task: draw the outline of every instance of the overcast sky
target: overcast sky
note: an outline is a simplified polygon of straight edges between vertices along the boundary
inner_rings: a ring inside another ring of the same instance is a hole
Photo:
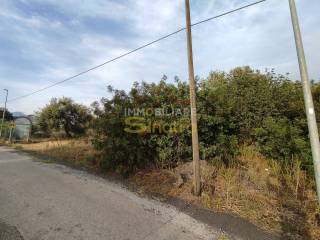
[[[25,94],[75,74],[171,32],[185,25],[184,0],[66,0],[62,1],[52,0],[0,0],[0,87],[9,89],[9,99]],[[210,71],[221,70],[227,71],[234,67],[248,65],[261,70],[275,68],[276,72],[284,74],[290,71],[291,79],[299,79],[299,75],[289,9],[287,0],[268,0],[268,1],[250,8],[198,26],[193,29],[195,72],[202,78],[206,77]],[[22,111],[26,113],[32,113],[46,104],[50,98],[64,96],[71,97],[78,102],[88,105],[92,102],[108,95],[107,84],[119,89],[129,89],[133,82],[143,80],[149,82],[158,82],[165,73],[171,82],[176,75],[185,81],[187,74],[186,41],[184,31],[170,38],[73,80],[69,82],[15,102],[9,102],[9,111]],[[320,80],[320,0],[296,0],[299,13],[310,77],[316,80]],[[255,0],[191,0],[191,13],[193,22],[210,17],[254,1]],[[4,100],[4,92],[1,91],[0,97],[1,105]]]

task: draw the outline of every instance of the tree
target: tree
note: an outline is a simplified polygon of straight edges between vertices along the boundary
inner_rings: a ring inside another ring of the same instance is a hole
[[[70,98],[64,97],[60,99],[53,98],[38,114],[38,123],[41,130],[46,133],[50,135],[54,132],[64,131],[67,136],[71,137],[75,135],[83,134],[88,125],[88,124],[92,117],[87,107],[76,103]]]
[[[5,119],[3,120],[8,121],[12,121],[13,120],[13,116],[11,112],[10,112],[6,109],[5,115]],[[3,112],[4,108],[0,108],[0,118],[2,121]]]

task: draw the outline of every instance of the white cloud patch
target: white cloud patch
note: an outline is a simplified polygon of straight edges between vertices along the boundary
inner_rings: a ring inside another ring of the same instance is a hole
[[[18,1],[2,0],[0,7],[0,41],[1,45],[0,72],[1,87],[9,88],[11,98],[25,94],[73,75],[95,65],[99,64],[182,27],[185,25],[183,0],[85,0],[81,1],[71,0],[60,1],[50,0],[22,0]],[[237,66],[249,65],[259,69],[274,68],[281,73],[290,72],[293,79],[299,79],[299,74],[287,0],[269,0],[266,2],[233,14],[198,26],[193,29],[195,68],[197,74],[204,78],[211,70],[228,70]],[[46,104],[51,97],[69,96],[82,103],[88,104],[107,95],[106,87],[110,84],[117,88],[128,89],[134,81],[156,82],[165,74],[171,79],[177,74],[183,80],[187,75],[187,66],[185,32],[179,34],[64,84],[22,100],[10,103],[10,110],[31,113]],[[311,78],[319,80],[320,50],[320,34],[317,30],[320,20],[317,16],[320,9],[320,2],[316,0],[296,0],[299,13]],[[191,0],[192,18],[195,22],[252,2],[235,0],[215,0],[209,1]]]

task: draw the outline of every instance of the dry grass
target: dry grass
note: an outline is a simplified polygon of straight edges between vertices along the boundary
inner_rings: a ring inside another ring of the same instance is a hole
[[[292,165],[283,169],[276,161],[269,161],[255,151],[253,147],[246,146],[241,149],[241,155],[239,156],[240,166],[219,169],[216,178],[206,176],[205,182],[214,181],[215,191],[210,193],[206,191],[203,197],[203,203],[208,207],[217,210],[230,211],[245,218],[267,230],[282,234],[283,238],[294,239],[320,239],[320,229],[315,215],[319,213],[313,180],[307,176],[306,172],[301,170],[299,161],[294,161]],[[214,170],[207,169],[209,172]]]
[[[144,171],[139,172],[129,178],[129,182],[131,182],[138,186],[139,186],[139,190],[143,192],[159,194],[163,196],[173,195],[172,194],[173,189],[174,191],[173,185],[177,182],[177,178],[173,172],[168,170],[162,170],[160,171],[155,169],[151,170],[151,169],[148,171],[144,170]]]
[[[225,234],[221,234],[218,239],[219,240],[229,240],[229,239]]]
[[[156,192],[168,196],[178,197],[194,204],[221,212],[230,212],[240,216],[248,220],[266,230],[281,235],[283,239],[309,239],[320,240],[320,229],[319,220],[316,215],[320,213],[317,203],[313,180],[304,172],[300,168],[300,162],[296,161],[290,166],[284,169],[274,161],[269,161],[255,151],[253,147],[246,146],[241,149],[241,153],[239,157],[239,163],[235,166],[227,168],[223,166],[214,166],[202,160],[202,187],[203,191],[200,199],[191,194],[192,182],[192,163],[184,164],[172,171],[155,169],[141,172],[129,179],[148,192]],[[184,184],[177,184],[181,175],[185,178]]]
[[[141,171],[130,177],[129,181],[138,187],[140,191],[160,194],[165,197],[171,196],[180,198],[196,205],[223,212],[231,212],[245,218],[266,230],[283,235],[283,239],[309,239],[320,240],[320,210],[317,203],[313,180],[301,169],[299,161],[293,161],[292,165],[284,169],[275,161],[269,161],[255,151],[254,147],[245,146],[240,149],[239,161],[237,165],[227,168],[222,165],[214,165],[201,161],[202,181],[202,187],[203,191],[201,197],[196,197],[191,194],[192,182],[192,163],[183,164],[172,170],[149,169]],[[87,139],[78,139],[76,140],[64,140],[46,141],[30,144],[19,144],[15,146],[31,151],[66,160],[75,164],[98,169],[100,163],[97,153]]]
[[[30,143],[26,144],[20,143],[13,145],[17,148],[21,148],[24,150],[44,155],[50,157],[64,160],[73,164],[74,165],[90,167],[95,167],[96,169],[99,164],[97,154],[89,140],[85,138],[86,139],[76,139],[52,140],[48,139],[39,141],[40,142]]]

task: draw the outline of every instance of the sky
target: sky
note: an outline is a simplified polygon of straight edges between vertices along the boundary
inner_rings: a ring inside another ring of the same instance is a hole
[[[185,26],[184,0],[66,0],[62,1],[50,0],[0,0],[0,88],[9,89],[9,100],[31,92],[83,71]],[[274,68],[277,73],[284,74],[289,73],[292,80],[300,80],[289,9],[287,0],[270,0],[252,7],[197,26],[192,29],[193,37],[194,66],[196,75],[204,79],[211,71],[228,71],[237,66],[248,66],[263,71]],[[170,82],[177,76],[183,80],[187,80],[186,32],[181,32],[172,37],[68,82],[26,98],[8,103],[8,109],[12,112],[20,111],[30,114],[40,110],[53,97],[70,97],[78,102],[89,106],[94,101],[98,101],[103,97],[110,97],[106,87],[111,84],[114,88],[129,90],[135,81],[158,82],[165,73]],[[304,43],[310,78],[314,80],[320,80],[320,0],[296,0]],[[253,2],[255,0],[190,0],[192,23]],[[0,91],[0,104],[3,105],[5,91]]]

